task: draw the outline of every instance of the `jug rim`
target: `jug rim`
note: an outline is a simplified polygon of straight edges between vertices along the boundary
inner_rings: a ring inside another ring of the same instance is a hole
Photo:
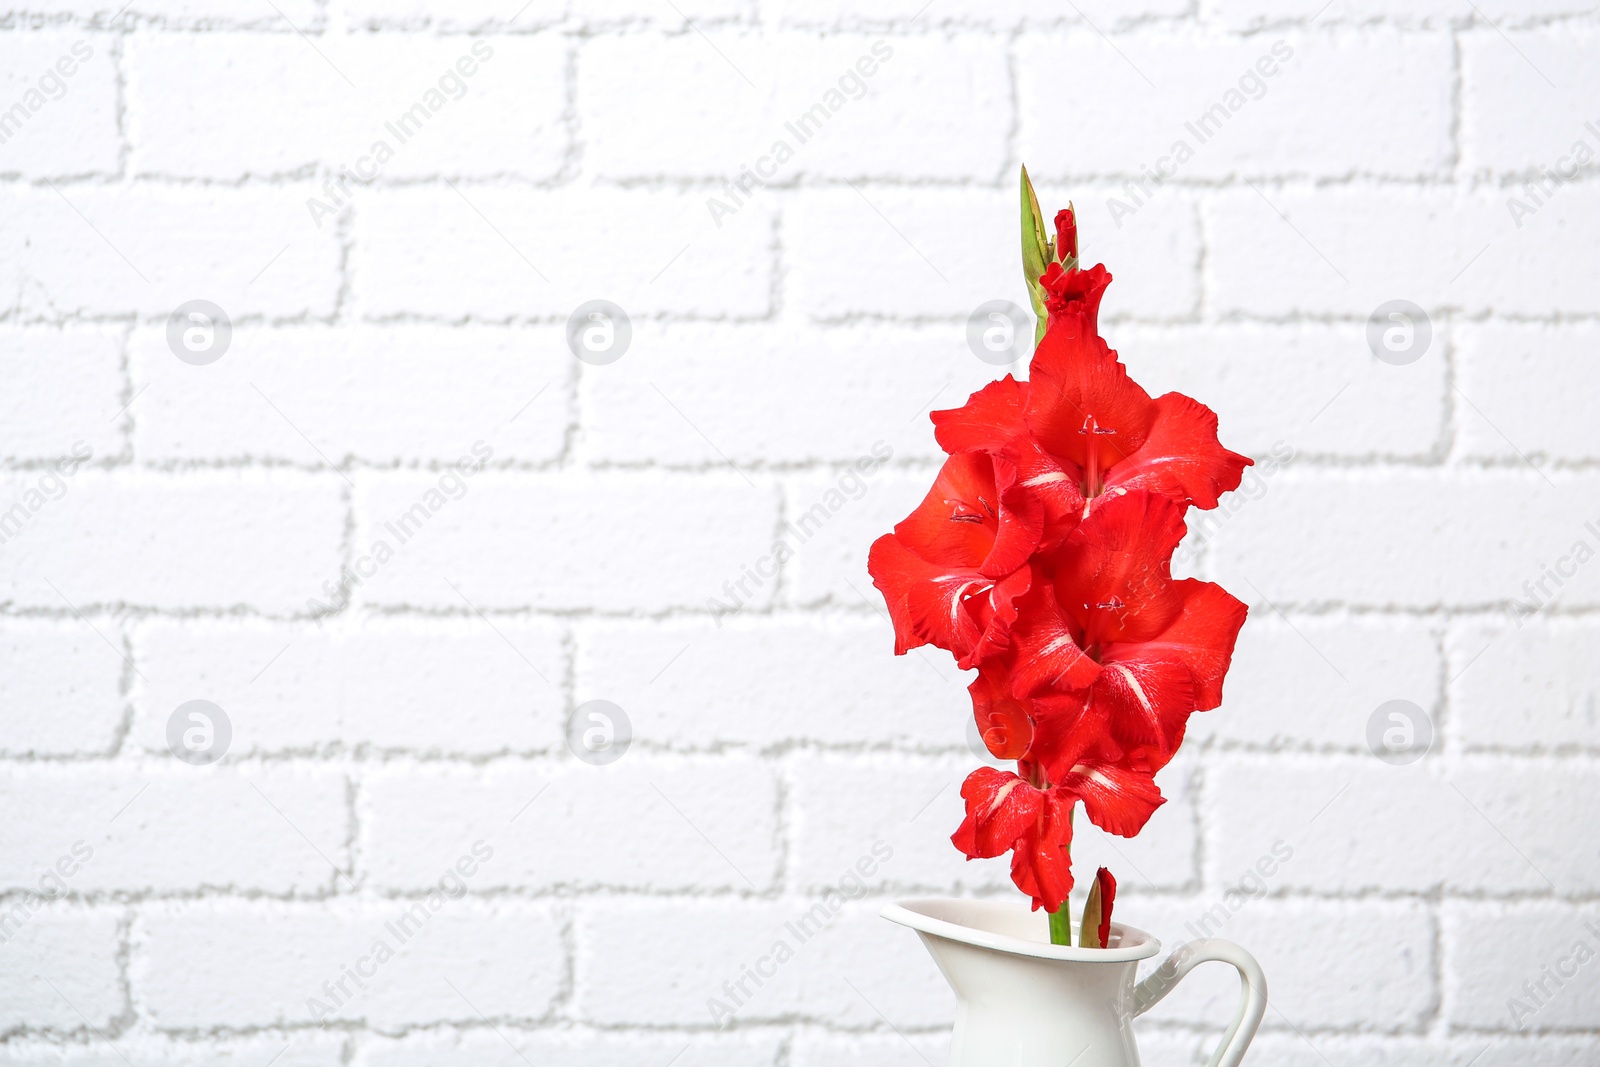
[[[887,904],[879,914],[886,919],[925,934],[1010,954],[1065,961],[1110,963],[1143,960],[1158,954],[1161,943],[1147,932],[1114,921],[1111,925],[1111,947],[1102,949],[1052,944],[1043,939],[1049,929],[1041,914],[1036,923],[1040,938],[1001,932],[1002,928],[1018,929],[1032,911],[1025,902],[940,897],[910,899]]]

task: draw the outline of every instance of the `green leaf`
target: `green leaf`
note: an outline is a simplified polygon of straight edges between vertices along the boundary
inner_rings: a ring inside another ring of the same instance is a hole
[[[1021,242],[1024,273],[1032,306],[1037,318],[1036,345],[1043,335],[1047,314],[1044,289],[1038,280],[1054,257],[1055,251],[1047,230],[1036,195],[1024,165],[1020,176],[1021,201]]]
[[[1024,165],[1021,170],[1021,210],[1023,263],[1030,284],[1034,284],[1054,257],[1049,236],[1036,195]]]

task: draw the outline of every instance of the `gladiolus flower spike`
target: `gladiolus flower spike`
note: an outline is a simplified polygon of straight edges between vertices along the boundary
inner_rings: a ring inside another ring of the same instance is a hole
[[[921,504],[870,548],[869,572],[886,601],[899,655],[928,643],[951,653],[960,669],[977,671],[968,689],[979,733],[995,758],[1016,761],[1016,772],[980,766],[960,789],[967,811],[951,840],[970,860],[1011,854],[1012,881],[1051,917],[1052,941],[1070,944],[1071,839],[1077,806],[1099,828],[1128,838],[1139,832],[1163,800],[1153,776],[1174,757],[1192,713],[1217,708],[1246,606],[1214,583],[1172,577],[1171,556],[1185,533],[1188,508],[1215,509],[1222,494],[1236,489],[1250,460],[1221,446],[1212,409],[1175,391],[1153,398],[1133,380],[1098,330],[1099,303],[1112,278],[1103,265],[1081,267],[1077,216],[1070,206],[1057,213],[1050,234],[1025,169],[1022,176],[1022,252],[1029,293],[1040,324],[1027,381],[1007,376],[980,389],[960,408],[932,412],[936,439],[948,456]],[[1080,932],[1080,944],[1106,947],[1116,881],[1100,870]]]

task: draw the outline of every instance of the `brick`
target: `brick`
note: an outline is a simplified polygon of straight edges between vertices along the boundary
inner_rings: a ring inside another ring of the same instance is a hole
[[[1146,201],[1133,216],[1111,210],[1111,196],[1121,191],[1104,185],[1056,184],[1041,179],[1035,186],[1043,208],[1051,213],[1071,202],[1079,221],[1080,254],[1087,263],[1103,262],[1115,277],[1102,303],[1101,322],[1108,325],[1121,318],[1158,319],[1195,316],[1200,303],[1201,236],[1196,208],[1191,199],[1176,191],[1166,191]],[[1008,271],[1016,273],[1018,266],[1012,263]]]
[[[636,320],[663,313],[702,317],[762,317],[770,308],[772,207],[750,204],[716,228],[708,218],[701,195],[662,191],[565,188],[557,191],[467,183],[456,187],[373,189],[365,192],[354,224],[353,289],[363,315],[425,315],[502,321],[529,316],[566,318],[585,302],[607,298]],[[453,248],[447,269],[440,270],[439,248]]]
[[[752,17],[749,9],[737,0],[689,0],[669,15],[647,0],[586,0],[582,4],[568,3],[566,16],[587,25],[606,25],[625,20],[632,22],[637,21],[658,22],[675,30],[681,30],[687,17],[699,22],[708,21],[746,20]]]
[[[0,414],[0,453],[12,461],[61,460],[75,455],[107,459],[122,449],[118,413],[125,403],[121,335],[110,330],[74,328],[66,331],[9,329],[0,334],[0,371],[10,381],[25,385],[9,395]]]
[[[494,462],[549,462],[561,455],[568,428],[568,378],[575,364],[552,327],[532,331],[474,327],[453,329],[416,325],[405,328],[242,328],[234,332],[229,351],[216,363],[197,367],[174,357],[163,328],[137,330],[131,343],[135,390],[147,388],[134,409],[135,449],[144,458],[157,461],[260,460],[314,466],[357,459],[376,464],[477,462],[473,446],[487,447]]]
[[[42,1039],[13,1041],[0,1048],[0,1063],[10,1067],[161,1067],[171,1064],[187,1067],[250,1067],[271,1061],[277,1055],[274,1067],[341,1067],[342,1035],[298,1033],[289,1036],[263,1035],[229,1039],[210,1037],[203,1042],[150,1035],[120,1035],[112,1043],[94,1036],[90,1045],[63,1045]]]
[[[1381,704],[1394,699],[1406,699],[1426,709],[1439,706],[1442,664],[1436,638],[1428,622],[1405,616],[1296,616],[1286,621],[1264,605],[1253,608],[1238,641],[1220,709],[1190,717],[1187,737],[1195,744],[1209,737],[1240,745],[1350,750],[1365,754],[1367,721]],[[1293,709],[1284,705],[1284,693],[1296,693]]]
[[[225,708],[234,723],[234,754],[284,753],[331,747],[477,755],[550,748],[561,744],[564,699],[559,687],[566,668],[560,627],[544,620],[501,620],[491,627],[480,619],[368,618],[330,619],[321,626],[275,624],[252,620],[151,621],[138,632],[135,657],[148,680],[141,685],[135,741],[151,752],[166,750],[166,719],[178,705],[200,694]]]
[[[514,764],[482,769],[409,769],[374,775],[365,782],[363,866],[378,885],[417,892],[431,887],[480,839],[494,854],[469,881],[471,888],[632,888],[652,890],[711,888],[750,892],[771,888],[777,869],[778,784],[770,769],[746,760],[665,761],[626,751],[615,766],[598,768]]]
[[[794,838],[792,876],[798,888],[808,895],[864,885],[870,891],[928,886],[962,894],[1009,886],[1008,867],[1002,861],[969,862],[950,844],[949,836],[962,819],[961,782],[980,760],[969,752],[936,760],[876,757],[803,757],[792,768],[791,800],[798,814],[791,832]]]
[[[1486,471],[1388,470],[1377,476],[1366,472],[1286,472],[1249,510],[1217,531],[1206,553],[1211,576],[1247,601],[1300,602],[1335,600],[1356,604],[1428,606],[1496,603],[1524,595],[1523,582],[1540,576],[1540,564],[1563,555],[1595,516],[1591,504],[1600,489],[1587,474],[1551,473],[1549,484],[1535,472],[1524,468]],[[1581,570],[1562,590],[1567,607],[1594,603],[1600,594],[1600,571]],[[1367,550],[1381,530],[1382,552]]]
[[[199,188],[156,185],[67,185],[56,188],[13,186],[0,190],[0,247],[12,269],[5,277],[5,288],[21,292],[21,309],[40,316],[140,314],[165,318],[183,303],[201,298],[220,306],[232,320],[251,315],[286,317],[331,315],[338,297],[340,266],[335,232],[304,225],[303,204],[313,187],[295,185]]]
[[[1511,905],[1465,902],[1446,902],[1442,912],[1442,935],[1446,961],[1446,1018],[1453,1027],[1476,1030],[1534,1031],[1591,1030],[1596,1011],[1600,1009],[1600,969],[1594,961],[1600,950],[1600,907],[1537,902]],[[1498,936],[1485,938],[1485,930],[1494,930]]]
[[[1371,316],[1379,306],[1394,299],[1412,300],[1432,316],[1433,344],[1439,344],[1441,326],[1436,311],[1446,306],[1516,315],[1546,315],[1557,312],[1590,313],[1600,309],[1593,289],[1583,287],[1571,272],[1548,270],[1549,242],[1557,237],[1583,244],[1600,238],[1600,191],[1587,187],[1568,188],[1517,227],[1507,207],[1508,193],[1487,191],[1470,194],[1394,187],[1376,191],[1355,186],[1310,190],[1298,186],[1219,192],[1209,197],[1207,270],[1219,312],[1272,316],[1294,313]]]
[[[792,602],[806,605],[828,603],[858,609],[864,602],[886,620],[881,595],[871,586],[866,564],[871,543],[908,515],[919,503],[933,482],[935,470],[928,468],[901,470],[890,467],[865,480],[866,488],[859,498],[846,491],[846,506],[830,507],[840,501],[830,493],[840,491],[845,475],[830,472],[791,477],[785,487],[784,517],[798,530],[785,540],[795,555],[784,566],[784,591]],[[960,677],[948,660],[938,659],[935,650],[925,650],[927,656],[919,656],[946,678]],[[923,433],[932,434],[928,424],[918,418]],[[849,480],[844,489],[853,491],[855,482]],[[801,528],[800,521],[809,514],[812,518]]]
[[[616,36],[588,42],[580,56],[577,95],[585,142],[584,164],[603,177],[625,179],[674,174],[738,182],[747,167],[754,182],[787,182],[801,176],[835,178],[883,177],[989,181],[1006,153],[1005,140],[1012,116],[1004,43],[986,37],[913,37],[827,36],[779,32],[760,35],[726,33]],[[655,91],[664,81],[682,89],[669,95]],[[739,200],[713,192],[734,208]]]
[[[341,5],[341,12],[352,27],[428,26],[453,30],[519,29],[564,24],[569,26],[613,30],[622,22],[659,26],[676,31],[684,29],[684,18],[693,18],[698,25],[747,18],[750,14],[741,0],[685,0],[666,10],[642,0],[587,0],[581,4],[544,3],[520,11],[493,0],[355,0]]]
[[[1510,1038],[1474,1036],[1450,1038],[1379,1037],[1330,1034],[1308,1036],[1290,1033],[1262,1033],[1251,1046],[1251,1055],[1283,1067],[1326,1067],[1327,1063],[1360,1063],[1380,1067],[1506,1067],[1535,1062],[1556,1067],[1582,1067],[1592,1059],[1592,1048],[1583,1038]]]
[[[903,189],[870,185],[861,188],[803,190],[794,197],[783,221],[788,286],[798,309],[814,318],[833,319],[863,314],[899,316],[966,318],[980,303],[1004,298],[1026,309],[1028,301],[1012,237],[1016,224],[1014,196],[973,190]]]
[[[854,190],[807,190],[797,195],[784,223],[787,270],[798,307],[813,318],[832,319],[858,315],[946,318],[959,315],[964,338],[966,318],[983,302],[1004,298],[1027,310],[1028,298],[1015,245],[1016,207],[1008,176],[1006,192],[980,194],[975,190],[898,189],[873,185]],[[1080,219],[1082,254],[1091,262],[1103,260],[1119,279],[1107,291],[1103,314],[1110,319],[1127,309],[1144,316],[1188,313],[1195,307],[1198,230],[1192,207],[1174,194],[1155,201],[1119,231],[1096,195],[1073,191],[1084,209]],[[1064,208],[1068,196],[1041,184],[1041,203]]]
[[[1120,324],[1106,330],[1132,375],[1153,397],[1174,390],[1191,395],[1218,412],[1221,438],[1229,448],[1261,459],[1291,449],[1294,456],[1383,457],[1423,457],[1443,448],[1448,395],[1445,361],[1440,353],[1409,365],[1395,366],[1373,359],[1361,325],[1275,327],[1251,324],[1237,326],[1160,328]]]
[[[796,331],[792,325],[645,324],[633,333],[637,354],[583,376],[580,399],[584,454],[597,460],[622,463],[653,462],[713,466],[720,463],[861,462],[875,473],[885,457],[943,460],[926,416],[927,408],[956,406],[1004,370],[975,358],[962,331],[945,326],[908,329],[883,325]]]
[[[333,477],[315,480],[269,472],[211,471],[172,476],[152,473],[118,474],[79,470],[59,497],[47,498],[23,522],[10,544],[10,564],[0,573],[7,596],[18,603],[60,611],[97,604],[124,603],[164,607],[252,605],[261,611],[303,611],[306,596],[339,571],[338,548],[345,512]],[[0,496],[29,506],[38,478],[21,471]]]
[[[441,175],[554,177],[566,157],[568,135],[564,125],[566,44],[558,37],[437,38],[395,35],[327,35],[311,42],[292,34],[164,34],[131,36],[127,52],[133,168],[136,173],[229,179],[294,173],[316,165],[335,173],[343,166],[362,181],[375,177],[390,180]],[[212,91],[218,85],[278,84],[291,96]],[[320,190],[316,193],[331,210],[338,202]],[[358,204],[364,196],[359,185],[350,195]]]
[[[1533,324],[1483,323],[1463,326],[1459,342],[1458,390],[1464,399],[1457,404],[1458,439],[1463,454],[1520,464],[1524,457],[1584,460],[1600,456],[1592,420],[1580,399],[1600,386],[1591,356],[1600,335],[1592,325],[1548,326]]]
[[[125,668],[121,630],[103,623],[97,625],[104,635],[77,619],[69,622],[11,619],[0,630],[0,663],[0,707],[4,708],[5,729],[0,732],[0,752],[10,755],[109,754],[120,734],[125,711],[121,688]],[[117,644],[107,648],[106,639]]]
[[[763,8],[763,16],[785,24],[829,27],[841,24],[908,24],[919,29],[931,25],[989,25],[1004,27],[1024,23],[1052,24],[1065,21],[1080,24],[1088,20],[1103,28],[1151,17],[1177,17],[1189,14],[1189,8],[1176,0],[1143,0],[1139,3],[1116,4],[1105,0],[1088,0],[1065,11],[1050,11],[1022,0],[961,0],[929,8],[921,5],[920,0],[901,0],[873,5],[869,11],[847,0],[825,0],[809,3],[804,0],[777,0]]]
[[[732,1010],[733,1023],[745,1025],[782,1021],[821,1021],[835,1027],[873,1027],[886,1018],[899,1030],[950,1025],[955,1000],[916,937],[878,917],[876,902],[851,903],[835,896],[835,910],[815,899],[787,899],[774,903],[683,900],[581,906],[576,923],[577,956],[574,1013],[579,1019],[601,1024],[706,1026],[724,1015],[707,1002],[714,997]],[[740,981],[745,967],[773,970],[780,941],[788,946],[787,960],[759,987],[746,978],[746,997],[723,987]],[[843,974],[857,989],[839,980]]]
[[[8,32],[0,38],[0,107],[6,114],[0,129],[4,150],[0,173],[42,178],[113,172],[119,170],[121,145],[117,111],[117,79],[110,37],[101,34]]]
[[[1439,998],[1434,979],[1434,924],[1423,904],[1371,900],[1257,900],[1244,905],[1221,930],[1221,936],[1240,944],[1259,960],[1268,979],[1271,1003],[1262,1026],[1264,1031],[1356,1029],[1377,1033],[1418,1030],[1432,1012]],[[1174,1022],[1218,1027],[1232,1017],[1239,998],[1239,981],[1233,968],[1212,962],[1198,969],[1144,1018],[1144,1025]],[[1118,910],[1121,919],[1162,939],[1164,951],[1140,970],[1145,973],[1183,943],[1196,937],[1191,927],[1215,902],[1211,900],[1145,900]],[[1340,946],[1336,953],[1307,952],[1307,944]]]
[[[103,764],[14,765],[4,768],[2,788],[16,819],[9,824],[0,881],[8,888],[38,890],[62,883],[73,893],[197,890],[206,887],[279,893],[325,891],[334,887],[337,867],[348,885],[346,841],[350,834],[343,774],[326,768],[192,767],[169,761],[171,765],[144,771]]]
[[[840,1034],[803,1030],[797,1036],[791,1061],[794,1067],[924,1067],[949,1061],[950,1034]],[[1167,1032],[1152,1032],[1146,1029],[1136,1037],[1142,1063],[1158,1067],[1195,1062],[1199,1043],[1193,1035]]]
[[[298,1024],[326,1020],[392,1029],[447,1022],[479,1023],[484,1019],[542,1019],[557,993],[563,951],[559,931],[546,908],[510,901],[488,903],[439,895],[428,900],[332,901],[312,905],[230,900],[155,905],[145,910],[138,925],[142,1008],[153,1025],[161,1030]],[[347,978],[345,968],[366,970],[364,991]],[[375,951],[381,942],[390,955]]]
[[[117,958],[120,936],[121,910],[105,908],[73,909],[45,905],[24,918],[18,916],[5,924],[4,967],[0,967],[0,1027],[8,1032],[23,1027],[72,1031],[106,1027],[125,1008]],[[7,916],[15,916],[19,901],[8,902]]]
[[[1529,750],[1556,748],[1600,749],[1600,668],[1591,657],[1597,636],[1594,620],[1553,617],[1518,621],[1462,620],[1452,625],[1448,638],[1450,673],[1449,699],[1454,729],[1465,745]]]
[[[1273,887],[1344,893],[1378,889],[1423,893],[1442,888],[1458,892],[1591,892],[1600,879],[1600,858],[1572,848],[1561,829],[1564,813],[1600,801],[1600,775],[1587,766],[1539,761],[1470,761],[1447,771],[1430,759],[1404,766],[1388,766],[1371,755],[1324,761],[1238,757],[1219,762],[1207,775],[1206,808],[1211,839],[1207,851],[1208,880],[1232,885],[1281,839],[1295,852],[1275,876]]]
[[[1087,28],[1056,36],[1030,35],[1017,52],[1020,141],[1031,172],[1058,177],[1075,174],[1172,175],[1186,180],[1286,174],[1339,175],[1361,172],[1403,177],[1441,174],[1448,168],[1452,111],[1450,88],[1451,50],[1448,36],[1368,32],[1356,37],[1329,37],[1290,33],[1275,39],[1198,38],[1189,32],[1119,34],[1114,42]],[[1062,107],[1061,100],[1101,93],[1127,102],[1128,108]]]
[[[793,871],[798,888],[811,895],[845,883],[864,883],[874,891],[889,888],[965,894],[974,890],[1012,892],[1007,858],[970,862],[950,844],[950,836],[962,820],[964,808],[959,792],[962,781],[981,761],[971,751],[937,761],[850,757],[810,757],[798,760],[793,770],[792,800],[799,813],[795,821]],[[1073,846],[1073,869],[1085,886],[1098,866],[1109,866],[1125,888],[1179,888],[1194,880],[1196,863],[1195,813],[1184,766],[1174,766],[1162,775],[1159,783],[1168,800],[1135,839],[1115,839],[1080,817],[1076,823]]]
[[[475,1067],[511,1056],[507,1043],[529,1062],[546,1067],[634,1067],[639,1064],[674,1062],[682,1067],[772,1067],[781,1062],[779,1037],[769,1033],[733,1033],[722,1035],[649,1034],[610,1031],[524,1032],[498,1026],[499,1033],[480,1029],[449,1032],[422,1032],[397,1039],[375,1037],[362,1042],[352,1063],[357,1067]]]
[[[1318,13],[1290,0],[1207,0],[1202,6],[1206,18],[1242,27],[1284,23],[1305,24],[1308,19],[1319,28],[1339,24],[1364,24],[1379,20],[1390,23],[1448,25],[1472,16],[1450,0],[1341,0]],[[1589,11],[1580,0],[1486,0],[1476,6],[1477,21],[1486,20],[1505,26],[1521,22]]]
[[[838,1034],[803,1030],[797,1035],[790,1063],[797,1067],[915,1067],[946,1062],[949,1058],[950,1040],[948,1035],[916,1035]]]
[[[970,706],[962,673],[943,663],[936,674],[915,656],[894,659],[892,630],[877,618],[797,616],[773,618],[728,615],[715,622],[688,619],[593,621],[577,631],[576,689],[579,700],[607,698],[627,710],[637,739],[661,746],[696,748],[727,744],[768,747],[791,743],[946,746],[963,744],[965,717]],[[789,680],[793,664],[811,664],[809,684],[796,689]]]
[[[691,477],[658,474],[602,473],[568,477],[528,476],[481,472],[469,484],[471,490],[435,509],[425,526],[412,525],[404,544],[387,528],[438,489],[434,477],[406,475],[364,477],[357,504],[362,530],[356,537],[366,559],[375,540],[385,540],[398,553],[358,590],[359,599],[374,604],[439,605],[455,610],[521,607],[650,610],[674,606],[701,607],[728,576],[729,560],[754,559],[770,550],[776,519],[776,495],[728,473]],[[649,551],[641,552],[637,530],[653,530]]]
[[[245,25],[289,34],[294,26],[306,30],[314,29],[319,17],[319,9],[314,0],[285,0],[260,12],[244,10],[226,0],[135,0],[126,4],[109,0],[27,0],[17,9],[37,14],[57,16],[64,15],[92,21],[99,25],[108,25],[119,16],[118,26],[138,22],[153,22],[165,27],[213,27],[221,25]]]
[[[1597,42],[1592,27],[1567,26],[1501,35],[1496,29],[1480,28],[1461,35],[1463,165],[1469,172],[1532,175],[1547,169],[1560,177],[1575,177],[1578,169],[1592,162],[1600,148],[1600,109],[1593,105],[1600,88],[1600,78],[1589,59]]]

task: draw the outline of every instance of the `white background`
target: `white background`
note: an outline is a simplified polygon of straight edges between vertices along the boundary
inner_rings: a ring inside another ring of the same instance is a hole
[[[1079,834],[1079,875],[1108,863],[1125,887],[1117,915],[1174,945],[1221,902],[1213,928],[1261,957],[1274,993],[1254,1064],[1593,1064],[1600,1052],[1600,962],[1572,963],[1576,943],[1600,950],[1599,660],[1600,434],[1595,425],[1600,189],[1593,164],[1532,198],[1521,184],[1600,140],[1600,23],[1581,0],[1198,0],[1050,5],[991,0],[609,0],[564,8],[547,0],[135,0],[124,12],[80,0],[32,0],[0,30],[0,108],[24,107],[0,154],[0,506],[25,509],[0,549],[0,905],[23,911],[0,948],[0,1064],[916,1065],[942,1061],[953,1004],[914,936],[875,918],[883,900],[918,894],[1012,894],[1003,860],[966,864],[948,842],[967,769],[965,679],[935,650],[898,659],[864,568],[867,545],[918,501],[938,463],[927,417],[1002,372],[968,350],[966,316],[987,299],[1021,302],[1015,174],[1027,162],[1048,210],[1076,201],[1086,260],[1109,265],[1106,332],[1151,394],[1181,388],[1219,411],[1223,443],[1264,460],[1188,563],[1252,605],[1221,708],[1196,720],[1186,752],[1160,779],[1169,801],[1134,842]],[[707,1009],[878,842],[893,850],[868,887],[717,1030]],[[494,851],[416,937],[320,1027],[310,1004],[479,840]],[[1148,1064],[1199,1063],[1232,1004],[1232,977],[1204,972],[1139,1026]],[[493,53],[366,184],[323,191],[477,43]],[[612,299],[632,317],[632,345],[611,365],[580,364],[563,340],[568,314],[591,299]],[[635,740],[614,765],[587,767],[563,740],[576,707],[597,698],[625,708]],[[193,768],[168,751],[167,720],[194,698],[224,708],[233,738],[221,763]],[[195,367],[168,348],[167,316],[196,298],[224,308],[234,332],[221,360]],[[1422,708],[1434,745],[1421,762],[1389,767],[1368,749],[1368,720],[1390,699]],[[1413,363],[1380,363],[1365,339],[1368,315],[1397,298],[1425,308],[1432,339]],[[828,521],[720,620],[710,606],[819,501]],[[785,130],[881,40],[892,54],[804,145]],[[1185,131],[1280,42],[1291,54],[1204,143]],[[707,205],[781,137],[795,155],[717,222]],[[93,853],[43,906],[27,894],[79,842]],[[1181,137],[1196,150],[1164,187],[1129,190]],[[56,100],[27,95],[79,41],[89,50]],[[1274,846],[1293,852],[1256,893],[1226,896]],[[419,501],[427,521],[401,546],[385,528]],[[491,460],[463,483],[450,470],[479,441]],[[849,473],[878,441],[893,458],[861,481]],[[93,457],[62,481],[52,471],[76,449]],[[378,567],[363,562],[379,539],[399,550]]]

